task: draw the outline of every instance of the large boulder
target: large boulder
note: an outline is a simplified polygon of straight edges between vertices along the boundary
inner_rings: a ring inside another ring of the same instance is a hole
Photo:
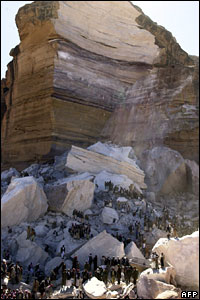
[[[146,276],[150,279],[153,279],[159,281],[169,284],[171,284],[176,285],[175,276],[176,276],[176,272],[174,267],[170,266],[169,266],[165,268],[160,268],[159,270],[155,271],[151,268],[149,268],[144,271],[140,274],[140,279],[142,276]]]
[[[160,294],[166,291],[174,291],[180,294],[180,289],[174,287],[173,285],[164,283],[160,281],[158,281],[148,277],[149,276],[143,276],[141,277],[140,277],[137,283],[137,293],[140,298],[145,299],[154,299]]]
[[[146,182],[150,191],[161,194],[167,194],[177,192],[182,192],[187,190],[187,175],[185,163],[183,158],[180,153],[167,147],[159,146],[160,147],[155,147],[150,150],[147,150],[142,153],[141,163],[146,175]]]
[[[158,240],[158,241],[153,248],[152,251],[156,251],[159,256],[163,252],[165,256],[165,261],[174,267],[176,272],[176,280],[179,285],[197,288],[199,285],[199,230],[190,235],[187,235],[179,239],[172,239],[168,240],[163,238]]]
[[[3,196],[1,200],[1,212],[2,216],[1,221],[1,225],[2,227],[18,225],[22,222],[31,222],[36,220],[46,212],[48,207],[47,203],[47,199],[45,194],[42,188],[32,176],[28,177],[14,179],[10,184],[6,192]]]
[[[84,284],[83,283],[83,288],[88,297],[94,299],[105,299],[106,297],[106,293],[107,291],[106,286],[104,282],[99,280],[95,277],[93,277],[89,280]]]
[[[47,260],[48,256],[47,252],[46,252],[39,246],[36,243],[26,239],[27,235],[26,231],[23,231],[18,237],[17,239],[18,249],[16,256],[16,261],[19,261],[22,265],[27,267],[31,262],[35,265],[38,263],[39,263],[42,265],[44,265],[46,260]]]
[[[158,295],[155,299],[182,299],[180,298],[181,294],[180,296],[180,291],[168,290],[166,291],[165,291],[159,294]]]
[[[49,186],[45,188],[45,192],[47,196],[49,207],[49,209],[54,211],[66,213],[68,216],[72,216],[73,210],[76,209],[82,211],[90,208],[92,204],[94,194],[95,184],[88,179],[81,180],[78,175],[77,177],[68,178],[65,180],[59,181],[52,185],[47,185]]]
[[[77,256],[81,266],[83,267],[85,263],[88,259],[89,253],[92,253],[92,256],[97,255],[99,260],[104,254],[104,256],[115,257],[119,256],[119,258],[121,258],[125,255],[124,248],[124,244],[113,237],[104,230],[96,236],[90,240],[83,246],[77,251],[73,254],[73,256]]]
[[[138,258],[146,260],[145,259],[145,258],[141,252],[137,247],[135,243],[133,241],[129,243],[125,248],[125,253],[126,257],[130,259],[134,258]]]
[[[106,224],[110,224],[108,225],[115,223],[119,220],[119,217],[117,211],[115,209],[108,207],[104,207],[101,214],[101,218],[103,223]]]
[[[45,268],[45,273],[48,277],[49,276],[52,270],[56,267],[60,265],[62,261],[63,261],[61,257],[55,256],[57,257],[55,257],[46,263]]]
[[[129,178],[134,182],[138,184],[139,187],[145,189],[146,185],[144,182],[145,173],[137,166],[126,161],[120,161],[112,157],[84,149],[74,146],[72,146],[71,150],[68,155],[67,158],[66,166],[71,169],[75,171],[82,172],[90,172],[94,174],[98,174],[102,171],[106,171],[115,174],[121,175],[121,174],[125,175]]]

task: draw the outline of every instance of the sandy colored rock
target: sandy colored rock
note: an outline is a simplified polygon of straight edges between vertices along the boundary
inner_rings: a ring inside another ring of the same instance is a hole
[[[166,291],[164,292],[163,292],[156,297],[155,299],[181,299],[180,297],[180,293],[179,293],[175,291]]]
[[[119,256],[119,258],[121,258],[125,255],[124,250],[124,244],[120,242],[115,238],[113,237],[104,230],[96,236],[88,241],[86,244],[73,254],[73,256],[78,256],[79,261],[82,267],[83,267],[85,263],[88,259],[89,254],[92,253],[92,256],[97,255],[99,259],[104,255],[104,256],[115,257]]]
[[[159,268],[159,270],[155,272],[152,268],[147,269],[140,274],[140,279],[142,276],[146,276],[150,279],[152,279],[158,281],[164,282],[164,283],[176,285],[175,276],[176,276],[176,272],[174,267],[170,266],[163,268]]]
[[[134,242],[133,241],[131,242],[127,245],[125,249],[125,253],[126,257],[130,259],[135,258],[145,259],[145,258]]]
[[[2,216],[1,221],[1,227],[9,226],[18,225],[22,222],[29,222],[37,220],[41,216],[47,211],[47,199],[45,194],[42,188],[33,177],[29,177],[19,178],[13,180],[8,187],[7,191],[3,196],[1,200],[1,212]]]
[[[138,184],[140,188],[146,188],[146,184],[144,182],[144,172],[140,169],[129,163],[116,160],[112,157],[107,156],[80,148],[78,147],[72,146],[72,148],[68,155],[67,159],[66,166],[76,171],[81,172],[90,172],[96,174],[102,171],[106,171],[112,173],[121,175],[121,174],[125,175],[132,180]]]
[[[69,149],[72,144],[86,147],[96,142],[101,137],[125,146],[136,145],[138,153],[143,149],[163,142],[173,148],[184,153],[184,157],[198,160],[198,65],[195,60],[182,50],[171,33],[154,22],[139,9],[128,1],[96,1],[92,2],[84,1],[35,1],[20,8],[16,16],[16,21],[21,43],[11,50],[10,54],[14,58],[8,65],[6,77],[2,82],[2,156],[4,165],[18,165],[22,170],[30,162],[49,160]]]
[[[176,280],[179,285],[191,287],[198,288],[199,284],[199,263],[198,265],[199,257],[199,232],[197,231],[192,234],[184,236],[178,239],[170,239],[169,241],[166,239],[159,239],[157,243],[153,247],[152,251],[156,251],[159,255],[164,252],[166,262],[170,263],[175,269],[176,273]]]
[[[109,224],[118,223],[116,222],[120,219],[119,218],[117,211],[115,209],[108,207],[104,207],[101,214],[101,219],[104,224]]]

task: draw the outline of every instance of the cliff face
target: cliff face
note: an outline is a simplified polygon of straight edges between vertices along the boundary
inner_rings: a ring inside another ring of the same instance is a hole
[[[38,160],[43,161],[51,158],[56,154],[63,152],[72,145],[87,146],[100,139],[107,139],[120,144],[135,146],[137,152],[156,144],[165,144],[182,153],[184,157],[198,160],[198,116],[197,112],[198,70],[197,63],[183,51],[169,32],[162,27],[154,23],[137,8],[127,1],[36,1],[19,9],[16,20],[21,41],[17,48],[10,50],[14,60],[8,64],[8,70],[2,87],[2,158],[5,165],[21,165],[23,161],[28,163]]]

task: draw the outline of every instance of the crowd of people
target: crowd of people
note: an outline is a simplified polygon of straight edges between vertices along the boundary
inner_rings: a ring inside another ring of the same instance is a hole
[[[75,239],[87,238],[88,239],[93,236],[89,235],[91,234],[91,226],[90,224],[86,224],[84,223],[78,224],[72,223],[72,225],[69,229],[69,232],[71,236]]]

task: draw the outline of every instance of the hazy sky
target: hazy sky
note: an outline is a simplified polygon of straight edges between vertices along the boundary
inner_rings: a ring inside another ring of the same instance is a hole
[[[153,21],[163,26],[172,33],[184,51],[190,54],[199,56],[199,1],[131,1],[141,8],[145,14],[149,16]],[[5,76],[7,65],[12,59],[9,55],[10,50],[20,43],[17,28],[15,24],[15,16],[19,8],[28,3],[32,3],[34,1],[1,1],[1,77]]]

